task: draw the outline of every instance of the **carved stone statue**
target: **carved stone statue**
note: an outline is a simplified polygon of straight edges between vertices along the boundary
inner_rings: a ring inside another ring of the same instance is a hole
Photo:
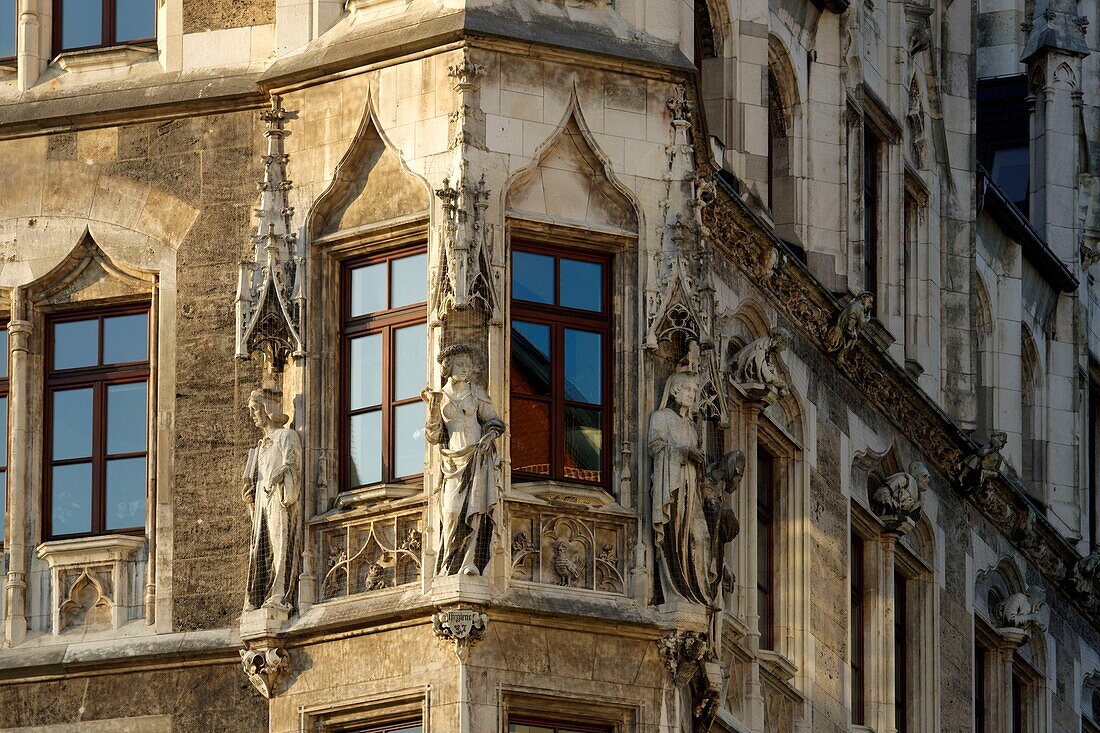
[[[1046,602],[1045,593],[1042,586],[1028,586],[1026,592],[1016,593],[1008,597],[997,610],[998,620],[1007,627],[1022,630],[1029,630],[1032,626],[1041,627],[1043,623],[1041,616],[1041,612]]]
[[[660,406],[650,417],[648,436],[652,465],[652,486],[656,542],[666,597],[674,593],[690,601],[712,607],[719,596],[721,583],[721,546],[737,533],[736,517],[726,513],[720,495],[730,485],[737,470],[736,458],[715,466],[709,483],[704,474],[706,461],[695,417],[700,389],[700,377],[689,358],[669,377]],[[708,500],[713,515],[708,517]]]
[[[248,404],[253,421],[263,434],[256,447],[250,450],[243,478],[242,497],[250,504],[253,524],[250,551],[250,562],[245,610],[250,611],[260,606],[289,612],[297,566],[302,450],[300,438],[295,430],[284,427],[290,419],[280,409],[280,393],[266,389],[252,391]]]
[[[851,300],[839,314],[836,322],[826,335],[825,345],[828,352],[838,354],[838,361],[844,361],[844,355],[858,342],[859,335],[865,326],[869,323],[872,313],[874,297],[872,293],[864,291]]]
[[[888,477],[882,486],[876,490],[872,499],[877,512],[890,524],[890,520],[902,521],[917,518],[920,513],[923,502],[923,494],[928,488],[930,481],[930,473],[921,461],[913,461],[908,468],[908,472],[899,472]]]
[[[744,453],[735,449],[710,465],[705,486],[706,498],[704,502],[704,511],[711,536],[711,554],[716,564],[718,583],[725,583],[728,570],[725,566],[725,547],[739,535],[740,525],[737,517],[726,497],[732,494],[739,486],[745,471],[746,461]],[[715,598],[720,597],[717,587],[714,593]],[[729,579],[732,586],[732,575]]]
[[[498,457],[494,442],[506,430],[485,389],[476,382],[472,346],[459,344],[447,348],[439,355],[445,383],[441,392],[424,391],[421,396],[427,404],[426,436],[430,443],[439,445],[442,458],[443,481],[441,504],[441,545],[438,557],[437,575],[480,575],[485,559],[479,563],[478,547],[487,545],[491,528],[490,512],[498,497]]]
[[[1100,601],[1100,551],[1094,551],[1087,556],[1079,559],[1074,565],[1070,575],[1070,583],[1075,593],[1090,607],[1096,607]]]
[[[733,358],[733,381],[751,397],[758,398],[768,403],[788,394],[789,390],[774,361],[774,357],[787,349],[790,339],[789,333],[781,327],[775,327],[770,330],[767,336],[756,340],[742,348]]]
[[[964,460],[960,471],[959,480],[964,493],[969,494],[979,491],[993,478],[999,475],[1001,466],[1004,460],[1001,453],[1007,442],[1007,434],[1000,431],[994,431],[990,436],[989,442],[975,453]]]

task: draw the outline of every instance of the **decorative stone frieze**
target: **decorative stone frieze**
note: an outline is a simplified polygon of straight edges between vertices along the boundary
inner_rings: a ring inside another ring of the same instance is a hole
[[[337,513],[316,521],[321,551],[321,562],[324,568],[319,593],[322,601],[418,583],[421,577],[423,533],[423,509],[415,508],[375,515]]]
[[[432,618],[433,631],[437,638],[443,641],[453,642],[456,655],[462,663],[466,663],[471,648],[484,638],[489,620],[488,616],[477,608],[469,607],[457,607],[438,611]]]
[[[124,535],[110,535],[100,537],[46,542],[37,547],[37,556],[46,561],[50,569],[52,609],[52,628],[55,635],[74,629],[93,631],[119,628],[127,621],[130,607],[140,607],[141,603],[130,586],[129,580],[133,574],[132,566],[139,550],[146,544],[144,538]]]
[[[889,529],[906,533],[920,516],[923,504],[923,495],[930,485],[930,474],[922,462],[915,461],[909,464],[908,472],[900,472],[887,477],[884,483],[875,492],[871,498],[873,506],[876,512]]]
[[[789,388],[776,363],[776,359],[789,347],[790,333],[780,326],[770,329],[768,335],[750,343],[737,352],[732,359],[732,382],[747,396],[769,405],[789,393]]]
[[[580,507],[574,510],[514,503],[509,508],[511,534],[511,577],[513,581],[555,585],[562,587],[618,594],[626,594],[629,571],[627,565],[628,543],[633,534],[634,521],[628,516],[588,511]]]
[[[870,321],[872,313],[874,298],[872,293],[865,291],[855,296],[838,315],[834,323],[825,336],[825,347],[827,352],[836,355],[838,361],[843,362],[847,354],[857,343],[861,334]]]
[[[249,397],[248,408],[253,421],[263,434],[256,447],[250,450],[242,480],[242,498],[248,503],[252,519],[248,582],[244,609],[247,616],[255,611],[265,616],[264,628],[276,627],[288,617],[293,605],[293,596],[299,570],[302,463],[302,445],[298,433],[286,426],[290,418],[281,410],[281,393],[265,389],[253,391]],[[243,618],[242,625],[252,625]]]
[[[488,545],[493,528],[493,511],[497,503],[502,484],[500,461],[494,442],[506,431],[486,390],[479,381],[471,345],[457,344],[443,350],[438,357],[445,382],[441,392],[423,391],[422,396],[427,406],[426,437],[429,443],[437,446],[442,460],[442,488],[439,507],[441,521],[436,575],[479,575],[486,569]]]
[[[245,650],[240,650],[242,668],[253,686],[267,699],[271,699],[278,694],[291,671],[291,657],[284,647],[269,640]]]
[[[284,150],[284,140],[290,134],[285,128],[286,113],[278,95],[273,95],[271,109],[261,115],[267,126],[264,134],[268,142],[267,154],[262,157],[266,173],[260,185],[261,205],[255,212],[257,227],[252,239],[255,246],[254,260],[241,264],[236,304],[236,357],[247,360],[256,351],[263,353],[268,370],[281,373],[289,357],[303,357],[305,352],[302,324],[305,304],[304,276],[305,268],[304,259],[298,254],[297,237],[292,228],[293,209],[287,201],[292,184],[285,173],[289,157]]]

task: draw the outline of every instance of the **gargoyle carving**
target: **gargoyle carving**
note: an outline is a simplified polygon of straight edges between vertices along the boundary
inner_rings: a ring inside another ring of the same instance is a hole
[[[963,492],[968,495],[975,493],[984,488],[989,481],[999,475],[1004,458],[1001,452],[1007,443],[1007,434],[1000,431],[994,431],[991,435],[988,443],[963,461],[959,475],[960,486]]]
[[[242,666],[250,681],[254,686],[265,698],[270,699],[277,694],[290,672],[290,656],[284,648],[277,646],[258,647],[240,651]]]
[[[860,334],[869,322],[872,314],[874,299],[872,293],[864,291],[851,300],[838,315],[835,323],[826,334],[825,345],[827,352],[836,355],[839,362],[843,363],[847,352],[857,344]]]
[[[1028,586],[1026,592],[1021,592],[1010,595],[996,610],[998,621],[1008,628],[1023,631],[1030,631],[1033,627],[1043,631],[1043,623],[1041,612],[1047,600],[1042,586]]]
[[[900,472],[889,476],[875,492],[872,498],[875,510],[887,525],[893,529],[899,528],[907,522],[915,521],[919,516],[923,505],[923,494],[928,488],[930,481],[930,475],[923,462],[915,461],[910,464],[907,472]]]
[[[743,347],[733,358],[732,378],[735,384],[750,397],[770,404],[789,393],[789,389],[775,362],[775,357],[786,350],[790,341],[790,333],[779,326],[770,330],[767,336],[756,340]]]

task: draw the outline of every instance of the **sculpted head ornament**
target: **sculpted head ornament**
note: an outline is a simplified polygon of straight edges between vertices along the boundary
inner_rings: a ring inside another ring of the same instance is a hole
[[[265,388],[253,390],[250,394],[248,403],[255,420],[261,414],[272,424],[278,427],[286,425],[290,418],[281,410],[281,393],[275,390]]]

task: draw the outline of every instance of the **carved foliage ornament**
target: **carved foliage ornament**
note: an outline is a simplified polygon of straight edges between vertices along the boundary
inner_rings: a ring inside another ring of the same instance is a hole
[[[292,231],[293,208],[288,205],[288,194],[292,185],[285,172],[289,157],[284,151],[284,140],[289,133],[285,128],[286,114],[276,94],[272,99],[272,108],[261,115],[267,126],[264,134],[268,142],[267,154],[262,157],[265,169],[263,181],[259,185],[262,205],[255,211],[257,227],[252,239],[255,249],[254,259],[241,264],[236,304],[236,357],[247,360],[256,351],[264,353],[268,368],[280,373],[291,355],[300,359],[305,353],[302,326],[305,300],[304,287],[304,259],[298,255],[296,235]]]
[[[723,678],[722,665],[708,653],[710,647],[708,635],[702,632],[686,631],[675,631],[657,640],[658,652],[674,686],[680,690],[688,686],[692,701],[692,711],[697,730],[709,730],[720,705]]]
[[[290,656],[284,648],[277,646],[262,646],[240,651],[242,667],[251,683],[265,698],[270,699],[277,695],[291,670]]]

